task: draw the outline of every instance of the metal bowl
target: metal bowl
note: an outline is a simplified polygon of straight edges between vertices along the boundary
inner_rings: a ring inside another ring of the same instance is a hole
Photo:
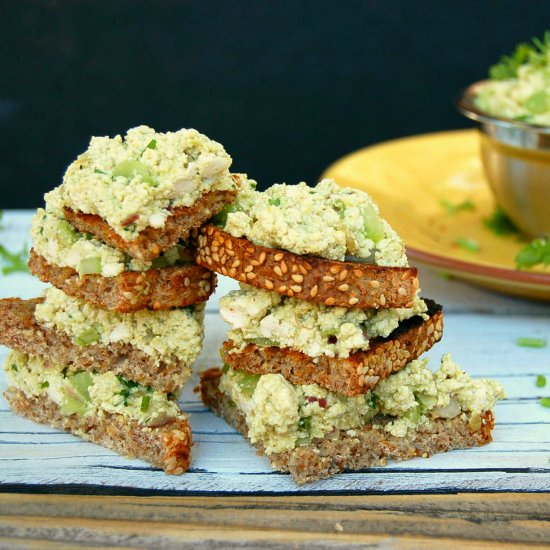
[[[479,87],[488,81],[481,81],[472,85],[465,90],[457,103],[458,109],[467,117],[480,123],[481,139],[481,154],[484,171],[498,203],[506,213],[523,232],[531,236],[545,236],[550,234],[550,128],[492,116],[479,110],[474,103],[474,98]]]

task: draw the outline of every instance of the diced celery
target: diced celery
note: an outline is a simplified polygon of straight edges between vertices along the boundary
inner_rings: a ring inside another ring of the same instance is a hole
[[[415,395],[417,401],[422,412],[429,410],[434,407],[437,401],[437,397],[420,393]]]
[[[524,103],[525,108],[535,114],[541,114],[546,112],[550,107],[550,96],[545,90],[541,90],[531,95]]]
[[[417,406],[413,408],[408,410],[403,416],[414,424],[416,424],[419,420],[422,414],[421,407],[421,406],[417,404]]]
[[[102,269],[101,262],[101,257],[88,257],[90,258],[85,258],[80,261],[78,270],[80,274],[100,274]]]
[[[73,340],[76,345],[84,347],[96,342],[100,341],[100,335],[96,327],[92,326],[77,336]]]
[[[58,230],[57,235],[60,242],[66,246],[70,246],[71,245],[78,240],[78,234],[70,224],[65,220],[59,220],[58,225]]]
[[[66,397],[64,402],[60,405],[60,411],[64,414],[70,415],[75,413],[81,416],[85,414],[87,407],[86,403],[82,400],[71,397]]]
[[[384,238],[385,235],[381,220],[379,216],[372,205],[368,204],[367,206],[363,208],[364,228],[365,233],[367,237],[375,242],[377,242]]]
[[[248,341],[262,347],[267,347],[278,346],[278,343],[268,338],[263,337],[259,337],[257,338],[253,338],[249,340]]]
[[[234,204],[225,205],[221,211],[211,218],[212,223],[222,228],[226,226],[228,214],[236,212],[241,211],[241,209],[238,205]]]
[[[242,371],[238,373],[237,384],[243,394],[247,397],[251,397],[255,389],[259,379],[261,375],[254,375],[246,373]]]
[[[93,381],[92,376],[89,372],[83,371],[73,375],[68,378],[69,381],[78,393],[80,395],[89,402],[90,398],[88,391],[89,386],[91,386]]]
[[[156,185],[156,182],[151,173],[148,167],[141,162],[136,160],[126,160],[115,166],[112,173],[113,177],[121,176],[126,178],[131,179],[139,175],[143,181],[151,185]]]

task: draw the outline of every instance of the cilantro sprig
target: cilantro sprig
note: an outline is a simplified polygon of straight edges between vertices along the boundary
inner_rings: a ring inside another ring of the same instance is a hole
[[[459,203],[453,203],[446,199],[442,199],[439,204],[446,210],[449,215],[454,215],[462,211],[475,211],[475,205],[471,199],[467,199]]]
[[[509,217],[505,213],[501,207],[497,207],[491,216],[484,218],[483,222],[485,227],[490,230],[498,236],[505,236],[519,233],[519,230]]]
[[[546,31],[542,40],[535,38],[532,39],[532,44],[524,43],[520,43],[511,55],[502,55],[499,62],[491,66],[489,70],[489,77],[494,80],[503,80],[517,77],[517,71],[520,66],[528,63],[538,67],[544,67],[547,63],[547,56],[550,49],[550,31]]]
[[[5,276],[17,272],[28,272],[28,268],[27,264],[29,251],[27,246],[25,243],[20,251],[13,253],[6,249],[4,246],[0,244],[0,258],[3,263],[2,272]]]

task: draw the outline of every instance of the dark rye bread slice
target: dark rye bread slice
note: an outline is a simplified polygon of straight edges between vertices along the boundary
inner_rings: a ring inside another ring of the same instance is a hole
[[[98,215],[85,213],[65,208],[64,213],[65,219],[81,232],[90,233],[108,245],[128,254],[132,257],[143,262],[150,261],[157,257],[165,250],[175,245],[181,239],[187,239],[191,230],[198,227],[221,210],[227,204],[231,203],[236,195],[236,190],[228,190],[226,191],[214,191],[203,194],[192,206],[174,208],[171,216],[167,218],[164,227],[160,228],[147,227],[139,233],[138,237],[130,241],[125,240],[119,235]],[[138,219],[128,218],[128,226]]]
[[[241,351],[231,351],[233,347],[232,341],[224,342],[221,352],[223,361],[235,369],[242,370],[252,374],[281,373],[291,384],[317,384],[331,391],[348,396],[352,396],[368,392],[381,380],[405,367],[409,362],[419,357],[441,339],[443,327],[443,314],[442,307],[431,300],[425,300],[428,307],[429,319],[425,321],[419,315],[404,321],[386,338],[379,337],[372,339],[368,350],[354,352],[347,358],[320,356],[315,360],[302,352],[284,348],[259,346],[255,344],[249,344]]]
[[[14,413],[33,421],[70,432],[92,442],[115,451],[130,458],[138,458],[164,470],[166,473],[178,475],[189,469],[192,441],[191,430],[187,419],[183,416],[156,427],[145,427],[120,415],[105,412],[100,416],[80,416],[76,414],[67,415],[62,413],[56,403],[44,396],[29,397],[17,388],[9,387],[4,395]]]
[[[93,274],[81,275],[70,267],[61,267],[50,263],[31,248],[29,263],[30,272],[44,282],[48,282],[69,295],[83,300],[104,309],[125,313],[144,309],[161,310],[187,306],[205,301],[214,292],[217,280],[215,274],[201,266],[195,265],[168,267],[140,272],[127,271],[113,277],[105,277]]]
[[[237,238],[213,225],[207,225],[200,228],[197,240],[197,251],[196,262],[202,266],[256,287],[304,300],[327,305],[358,308],[387,308],[410,307],[419,287],[416,267],[384,267],[364,263],[335,261],[311,256],[302,256],[286,251],[257,245],[244,238]]]
[[[452,419],[433,419],[429,427],[411,433],[404,437],[396,437],[370,423],[362,427],[349,432],[343,431],[333,432],[321,439],[314,440],[309,446],[296,448],[285,452],[267,455],[274,469],[290,473],[298,485],[329,477],[345,470],[361,470],[373,467],[386,465],[389,460],[407,460],[417,457],[428,457],[434,453],[483,445],[492,441],[492,430],[494,426],[494,419],[491,411],[485,411],[481,417],[481,426],[477,432],[470,427],[469,419],[463,420],[460,415]],[[211,369],[202,373],[200,389],[203,402],[215,413],[220,416],[246,437],[248,432],[244,416],[227,396],[219,391],[218,385],[221,374],[221,369]],[[391,421],[390,417],[376,417],[376,423],[380,425]],[[257,442],[258,455],[266,455],[261,444]]]
[[[42,326],[34,317],[35,306],[43,299],[24,300],[17,298],[0,299],[0,343],[17,351],[25,354],[42,356],[46,362],[75,367],[80,370],[93,370],[99,373],[112,371],[116,374],[166,393],[176,393],[181,389],[191,374],[191,368],[175,357],[171,361],[161,362],[157,368],[153,362],[152,358],[140,350],[129,344],[120,342],[113,343],[106,347],[99,344],[92,344],[84,347],[74,344],[68,334],[59,330]]]

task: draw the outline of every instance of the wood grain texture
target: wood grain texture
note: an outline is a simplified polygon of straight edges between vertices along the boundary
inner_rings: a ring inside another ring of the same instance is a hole
[[[550,499],[545,495],[499,494],[489,499],[480,495],[336,496],[328,499],[321,497],[235,497],[224,499],[208,497],[124,497],[40,496],[4,494],[0,496],[0,535],[14,539],[33,539],[102,544],[129,545],[133,547],[187,548],[200,541],[204,547],[241,548],[264,544],[268,547],[281,547],[292,541],[299,549],[314,541],[316,548],[351,547],[369,544],[375,547],[410,548],[420,544],[427,548],[441,548],[448,544],[484,548],[507,548],[524,543],[541,547],[550,539]]]

